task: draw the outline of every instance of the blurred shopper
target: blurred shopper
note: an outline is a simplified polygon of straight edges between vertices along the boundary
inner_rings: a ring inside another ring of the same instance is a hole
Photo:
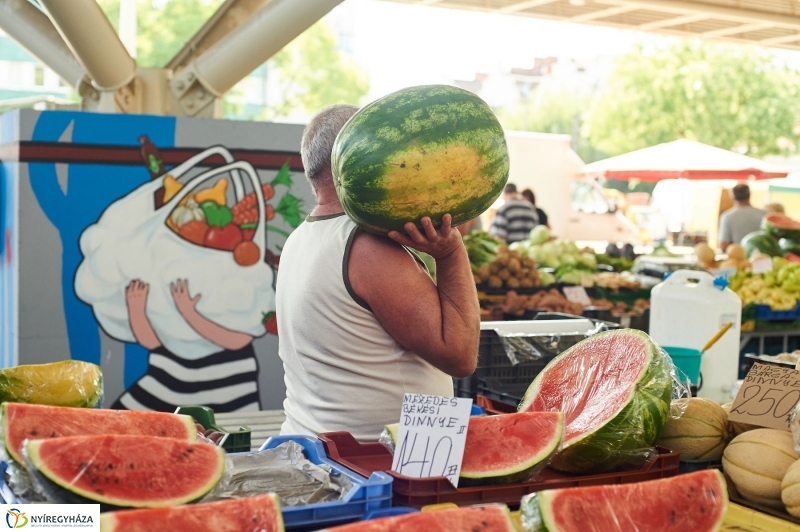
[[[750,201],[750,190],[748,185],[741,183],[732,188],[731,195],[735,203],[734,207],[722,213],[720,220],[719,238],[721,250],[724,252],[731,243],[739,243],[748,234],[759,230],[766,212],[751,206]]]
[[[774,213],[785,214],[785,209],[783,205],[779,203],[770,203],[765,205],[764,209],[767,214]]]
[[[498,209],[489,231],[492,236],[504,240],[509,244],[527,239],[531,230],[540,223],[534,206],[519,195],[515,184],[508,183],[504,190],[504,197],[505,203]]]
[[[527,189],[521,192],[521,196],[533,205],[536,211],[538,219],[538,224],[547,226],[549,229],[548,217],[546,213],[540,208],[536,205],[535,196],[534,192],[530,189]]]

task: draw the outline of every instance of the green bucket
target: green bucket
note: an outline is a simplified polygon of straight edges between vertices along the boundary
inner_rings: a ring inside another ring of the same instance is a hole
[[[669,354],[677,368],[690,379],[694,386],[698,386],[700,379],[700,373],[702,354],[701,350],[681,347],[662,347]]]

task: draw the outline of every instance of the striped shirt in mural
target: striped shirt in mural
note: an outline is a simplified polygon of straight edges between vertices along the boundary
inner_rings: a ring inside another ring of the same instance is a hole
[[[218,413],[260,410],[258,387],[258,367],[254,349],[251,344],[237,351],[224,351],[194,360],[184,359],[160,347],[150,353],[147,373],[129,388],[115,403],[111,408],[135,410],[152,410],[166,412],[174,412],[178,406],[199,405],[207,406]]]
[[[532,229],[538,225],[538,217],[534,207],[527,200],[512,199],[507,201],[498,209],[490,230],[491,235],[503,239],[509,244],[527,239]]]

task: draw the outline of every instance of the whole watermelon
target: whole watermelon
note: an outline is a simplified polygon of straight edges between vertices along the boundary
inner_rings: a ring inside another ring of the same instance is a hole
[[[332,153],[332,171],[338,196],[346,213],[363,229],[378,234],[385,234],[392,230],[402,231],[405,222],[417,222],[426,215],[439,227],[444,214],[451,213],[454,226],[475,218],[491,206],[501,193],[508,179],[509,157],[503,129],[489,106],[472,92],[443,84],[407,88],[388,95],[364,107],[348,121],[337,136]]]
[[[800,255],[800,242],[790,239],[784,238],[779,241],[780,248],[786,253],[793,253],[796,255]]]
[[[780,246],[778,241],[772,236],[763,231],[756,231],[747,235],[742,239],[741,243],[749,258],[756,249],[764,254],[774,257],[782,257],[784,253]]]

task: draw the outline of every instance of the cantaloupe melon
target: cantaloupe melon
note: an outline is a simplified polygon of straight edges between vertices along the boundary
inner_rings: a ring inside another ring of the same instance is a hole
[[[681,461],[691,462],[715,461],[720,459],[728,440],[727,415],[719,404],[711,400],[703,398],[690,398],[684,413],[679,419],[668,419],[658,441],[659,445],[675,450],[679,452]]]
[[[728,431],[731,438],[732,438],[741,434],[748,431],[754,430],[759,428],[759,426],[739,422],[735,422],[728,420]],[[727,403],[721,406],[724,410],[728,416],[733,403]]]
[[[800,517],[800,459],[791,465],[787,471],[781,483],[781,495],[782,501],[788,513],[796,517]]]
[[[797,461],[792,434],[787,431],[761,428],[749,431],[734,438],[725,449],[722,460],[724,470],[731,479],[740,495],[747,500],[779,509],[783,508],[781,497],[781,483],[790,466]]]

